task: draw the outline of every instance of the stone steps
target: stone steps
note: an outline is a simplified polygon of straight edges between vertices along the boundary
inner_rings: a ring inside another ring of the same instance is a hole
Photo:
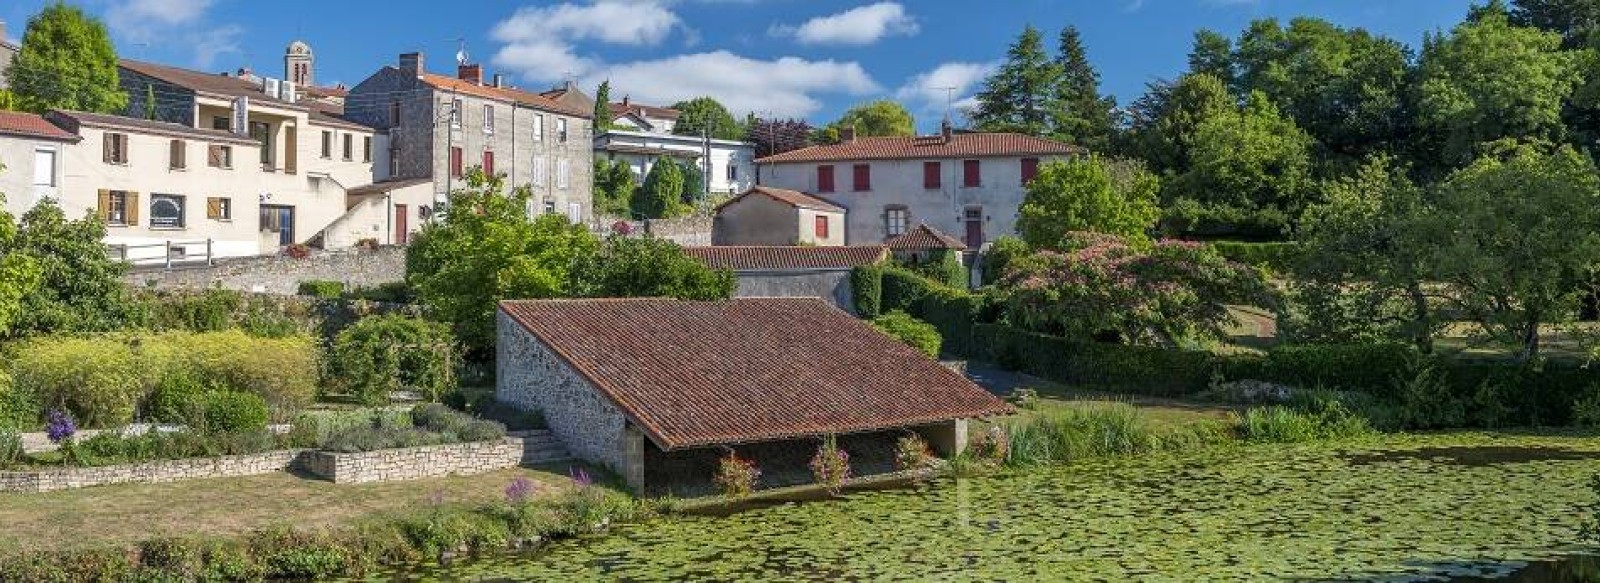
[[[572,459],[559,439],[546,430],[508,432],[508,438],[521,443],[523,447],[522,461],[523,465],[550,463]]]

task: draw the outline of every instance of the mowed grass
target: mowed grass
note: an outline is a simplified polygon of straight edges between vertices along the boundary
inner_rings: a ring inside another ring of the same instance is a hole
[[[540,468],[514,468],[473,476],[455,476],[386,483],[340,485],[281,472],[249,477],[194,480],[173,483],[114,485],[36,494],[0,493],[0,522],[6,534],[0,537],[0,553],[29,549],[65,550],[113,544],[128,544],[155,537],[186,535],[226,536],[243,534],[253,529],[278,525],[313,528],[348,525],[383,516],[426,508],[437,498],[448,504],[470,504],[502,499],[506,486],[519,476],[539,482],[543,492],[565,487],[570,483],[565,465]]]

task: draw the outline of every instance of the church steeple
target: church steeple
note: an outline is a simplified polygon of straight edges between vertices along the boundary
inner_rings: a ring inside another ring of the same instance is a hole
[[[284,59],[285,68],[284,75],[285,79],[294,83],[299,86],[309,86],[314,84],[314,55],[308,44],[298,39],[288,45]]]

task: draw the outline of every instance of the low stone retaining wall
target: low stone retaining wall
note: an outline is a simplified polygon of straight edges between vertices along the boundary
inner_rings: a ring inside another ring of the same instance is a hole
[[[193,479],[249,476],[289,470],[297,465],[306,452],[299,450],[285,450],[260,454],[163,461],[129,465],[83,468],[66,468],[32,471],[0,472],[0,492],[14,492],[37,493],[104,485],[130,483],[161,483]]]
[[[327,280],[343,282],[347,288],[364,287],[403,281],[405,252],[404,247],[382,247],[374,250],[353,249],[319,252],[302,259],[283,256],[269,256],[223,259],[213,266],[176,268],[171,270],[137,269],[125,275],[124,280],[128,285],[142,289],[209,289],[215,287],[244,292],[290,295],[296,294],[300,282],[312,280]]]
[[[305,469],[313,474],[336,483],[363,483],[404,480],[451,475],[469,475],[490,472],[519,465],[523,460],[524,446],[520,439],[506,439],[497,441],[429,446],[358,453],[341,453],[317,451],[307,453]]]

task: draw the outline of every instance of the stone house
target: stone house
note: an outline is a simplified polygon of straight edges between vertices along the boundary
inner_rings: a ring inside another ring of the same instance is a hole
[[[1083,148],[1022,134],[955,132],[946,125],[940,135],[907,137],[857,137],[845,130],[840,144],[814,146],[758,159],[760,184],[810,193],[849,210],[846,232],[847,244],[879,243],[906,232],[911,226],[921,222],[948,233],[959,233],[967,246],[976,251],[997,237],[1015,233],[1015,224],[1027,183],[1043,162],[1084,154]]]
[[[450,191],[462,186],[465,169],[479,167],[489,174],[504,174],[507,186],[532,189],[531,214],[560,213],[574,222],[587,222],[592,216],[592,112],[505,85],[504,76],[496,75],[486,84],[481,65],[460,64],[455,77],[428,73],[422,53],[401,54],[397,66],[386,66],[349,90],[344,106],[346,118],[386,131],[390,140],[385,158],[386,176],[395,180],[433,179],[435,201],[446,202]]]
[[[39,115],[16,112],[0,111],[0,165],[5,166],[0,172],[0,196],[5,197],[0,209],[18,217],[38,202],[46,198],[59,199],[64,178],[63,168],[66,151],[81,141],[81,137],[58,127]]]
[[[855,313],[850,274],[855,268],[883,263],[888,257],[888,250],[882,246],[823,247],[800,246],[713,246],[709,247],[684,247],[685,253],[702,261],[712,268],[732,270],[737,278],[736,297],[801,297],[820,298],[846,312]]]
[[[714,245],[752,245],[756,246],[793,245],[841,246],[845,244],[846,209],[829,201],[796,191],[771,187],[757,186],[715,208],[712,239]]]
[[[892,469],[893,439],[912,431],[923,435],[942,455],[955,455],[966,446],[967,420],[1011,413],[1010,407],[969,380],[855,318],[816,299],[750,298],[716,302],[692,302],[658,299],[503,301],[498,310],[497,399],[522,409],[541,411],[553,432],[574,456],[617,472],[636,493],[694,495],[708,493],[717,460],[731,449],[762,467],[762,488],[810,482],[805,463],[823,436],[836,435],[850,457],[855,476]]]

